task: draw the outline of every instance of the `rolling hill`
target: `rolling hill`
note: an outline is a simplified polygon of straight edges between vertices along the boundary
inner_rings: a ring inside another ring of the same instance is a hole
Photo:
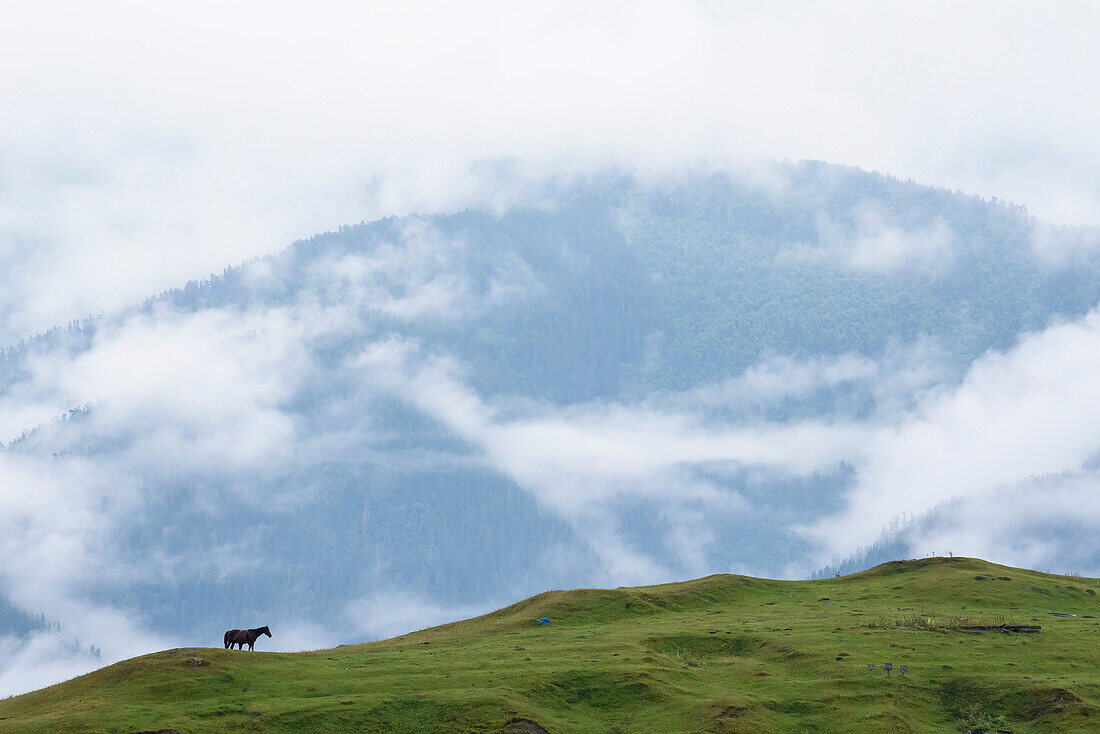
[[[202,647],[169,650],[125,661],[46,689],[0,701],[0,732],[296,731],[441,732],[794,732],[1095,731],[1100,724],[1100,674],[1094,662],[1100,628],[1100,580],[1016,569],[967,558],[931,558],[887,563],[857,574],[812,581],[779,581],[721,574],[686,582],[647,587],[546,592],[489,614],[379,642],[297,653],[242,652]],[[972,631],[965,626],[1041,625],[1039,632]]]

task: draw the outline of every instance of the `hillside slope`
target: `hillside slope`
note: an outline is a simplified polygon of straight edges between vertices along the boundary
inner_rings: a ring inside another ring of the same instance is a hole
[[[1100,724],[1100,677],[1094,657],[1100,625],[1100,580],[1042,574],[962,557],[887,563],[860,574],[815,581],[773,581],[726,574],[662,586],[544,593],[488,615],[374,643],[292,654],[236,652],[210,648],[176,649],[128,660],[53,687],[0,702],[0,732],[92,731],[97,732],[179,731],[594,732],[930,732],[1007,729],[1015,732],[1094,731]],[[1036,634],[963,631],[959,624],[1041,624]],[[895,665],[891,677],[882,670],[887,661]]]

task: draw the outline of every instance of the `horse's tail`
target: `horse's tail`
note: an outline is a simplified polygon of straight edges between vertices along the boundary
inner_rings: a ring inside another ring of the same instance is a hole
[[[230,645],[229,636],[230,638],[230,631],[226,631],[223,638],[223,643],[225,648],[228,649]]]

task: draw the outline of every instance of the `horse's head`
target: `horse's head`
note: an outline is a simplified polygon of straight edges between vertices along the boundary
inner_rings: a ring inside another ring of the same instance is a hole
[[[268,626],[263,626],[259,631],[260,634],[265,634],[269,637],[271,637],[272,636]]]

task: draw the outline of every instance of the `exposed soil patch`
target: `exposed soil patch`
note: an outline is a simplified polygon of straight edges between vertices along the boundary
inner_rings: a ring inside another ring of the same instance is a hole
[[[706,731],[716,734],[761,734],[772,731],[761,719],[760,705],[755,704],[745,704],[741,705],[728,705],[721,709],[714,717],[713,722]]]
[[[500,734],[550,734],[549,731],[536,722],[530,719],[521,717],[516,717],[506,722],[504,726],[500,731]]]

